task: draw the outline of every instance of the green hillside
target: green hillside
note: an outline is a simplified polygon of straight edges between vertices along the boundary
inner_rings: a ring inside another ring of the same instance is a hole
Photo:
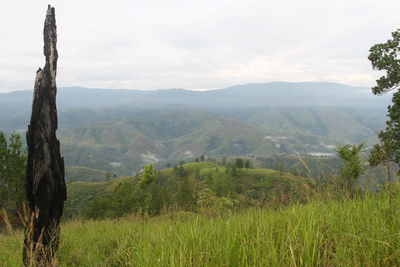
[[[67,165],[78,166],[86,166],[90,168],[102,169],[117,174],[125,174],[133,173],[146,163],[157,163],[164,164],[170,162],[176,162],[182,159],[193,159],[203,154],[210,155],[243,155],[252,154],[256,149],[265,148],[264,154],[275,153],[274,144],[269,140],[264,139],[263,131],[237,120],[202,111],[194,110],[182,107],[176,108],[167,108],[151,111],[122,119],[118,121],[65,130],[59,132],[64,157]]]
[[[118,183],[126,181],[128,177],[106,182],[76,182],[67,184],[67,200],[65,204],[63,217],[66,219],[75,218],[81,218],[85,216],[85,210],[89,205],[95,197],[104,197],[110,194],[117,187]]]
[[[293,107],[291,108],[269,108],[255,112],[247,118],[247,122],[252,125],[256,126],[276,135],[293,136],[302,136],[312,138],[316,137],[327,145],[333,145],[347,143],[356,143],[366,139],[372,139],[376,136],[373,129],[367,124],[374,120],[375,124],[380,121],[384,122],[384,118],[382,115],[378,121],[375,113],[370,115],[374,118],[369,120],[366,115],[363,116],[364,124],[362,124],[349,114],[339,109],[327,107],[314,108],[308,107]],[[381,123],[380,127],[384,126]],[[309,143],[307,145],[314,145]]]
[[[185,203],[180,202],[178,193],[187,182],[188,197],[191,206],[190,210],[196,209],[224,201],[236,207],[261,206],[278,202],[282,204],[288,201],[298,201],[305,200],[310,194],[314,185],[313,181],[287,173],[266,169],[235,169],[232,165],[224,167],[208,162],[198,162],[185,164],[157,172],[154,182],[148,185],[147,189],[141,189],[138,184],[143,179],[143,175],[130,176],[111,180],[107,182],[81,182],[71,183],[67,185],[68,200],[65,202],[64,219],[92,216],[88,213],[96,213],[95,217],[114,217],[145,209],[147,204],[152,205],[154,201],[159,201],[157,211],[152,211],[155,216],[161,212],[160,207],[166,210],[185,209]],[[147,192],[153,195],[149,203],[145,201]],[[129,206],[123,210],[120,205]],[[96,198],[97,203],[93,202]]]
[[[144,164],[153,163],[159,168],[164,167],[167,163],[174,164],[182,160],[193,160],[201,155],[216,157],[233,156],[264,157],[278,155],[311,154],[332,153],[337,144],[357,143],[364,139],[374,140],[375,132],[365,124],[371,121],[364,116],[362,122],[359,113],[352,113],[330,108],[269,108],[246,110],[235,115],[238,119],[209,112],[189,108],[182,106],[169,106],[163,108],[142,110],[128,116],[105,123],[97,123],[59,131],[62,146],[62,150],[67,166],[84,166],[88,168],[101,170],[120,175],[130,175],[141,169]]]
[[[86,181],[93,182],[104,181],[108,175],[111,176],[113,175],[102,170],[92,169],[86,167],[72,166],[68,166],[70,167],[66,167],[65,174],[65,178],[67,183],[77,181]]]

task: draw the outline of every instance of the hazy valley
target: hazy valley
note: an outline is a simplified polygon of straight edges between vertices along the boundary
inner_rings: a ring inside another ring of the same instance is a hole
[[[79,168],[83,167],[105,171],[119,175],[129,175],[141,169],[144,164],[153,163],[159,168],[165,168],[166,164],[174,165],[181,160],[191,161],[202,155],[210,157],[239,156],[252,158],[285,155],[299,155],[328,156],[333,154],[333,149],[339,144],[358,143],[365,139],[371,143],[376,142],[376,132],[384,127],[386,116],[386,107],[390,102],[390,96],[374,96],[366,89],[331,83],[276,83],[242,85],[219,90],[199,92],[177,89],[150,91],[90,89],[82,88],[59,88],[58,106],[59,110],[59,135],[67,168],[67,177],[74,173],[71,168]],[[28,123],[32,95],[32,91],[0,94],[0,123],[2,130],[9,133],[15,131],[23,135]]]

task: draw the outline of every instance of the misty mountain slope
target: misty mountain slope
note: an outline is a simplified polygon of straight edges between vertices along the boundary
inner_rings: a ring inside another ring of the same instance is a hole
[[[387,106],[383,105],[379,107],[347,107],[340,109],[353,118],[362,125],[373,130],[375,132],[386,127],[387,113]]]
[[[180,137],[186,134],[190,134],[195,130],[201,128],[210,123],[215,118],[215,114],[199,110],[191,109],[182,105],[174,105],[172,106],[167,106],[162,108],[146,109],[140,111],[125,119],[126,121],[134,127],[144,133],[149,137],[161,140],[168,140]]]
[[[190,155],[197,156],[202,154],[213,155],[245,155],[252,154],[257,147],[256,144],[261,142],[265,134],[264,132],[252,126],[234,119],[225,117],[215,116],[215,117],[199,128],[195,129],[190,133],[174,140],[172,142],[173,153],[171,154],[172,158],[178,158],[183,156],[181,155]]]
[[[90,168],[106,170],[117,174],[130,174],[144,164],[155,163],[162,167],[167,163],[173,163],[181,160],[193,159],[203,154],[209,156],[248,156],[252,157],[285,154],[331,153],[335,145],[344,143],[348,140],[358,142],[364,139],[371,132],[366,128],[350,117],[347,113],[328,108],[323,109],[319,108],[314,109],[300,108],[280,110],[276,108],[271,108],[255,114],[249,120],[252,124],[228,117],[182,106],[170,106],[162,108],[142,110],[127,117],[109,122],[95,124],[59,131],[62,149],[67,165],[72,166],[85,166]]]
[[[71,165],[75,165],[95,167],[108,166],[110,162],[119,161],[126,163],[131,162],[137,164],[142,162],[140,154],[151,150],[159,155],[165,153],[163,147],[158,145],[154,140],[148,137],[135,128],[125,120],[109,123],[92,125],[87,127],[82,127],[59,131],[59,135],[61,142],[64,156]]]
[[[246,120],[250,124],[263,129],[272,134],[284,135],[288,136],[305,135],[319,136],[321,139],[334,144],[339,144],[351,142],[356,143],[365,139],[372,140],[376,137],[374,130],[362,124],[343,110],[327,107],[322,107],[318,108],[312,107],[294,107],[292,108],[271,108],[256,112]],[[365,112],[364,117],[369,116]],[[366,122],[369,119],[364,118]]]
[[[331,108],[327,108],[325,109],[321,109],[316,112],[315,115],[318,120],[319,124],[324,126],[327,132],[322,135],[326,136],[329,139],[340,144],[341,143],[357,143],[364,139],[375,138],[375,134],[372,129],[366,127],[362,125],[357,121],[344,112],[338,111]]]
[[[214,156],[263,156],[284,153],[308,152],[313,151],[294,139],[276,140],[271,138],[262,130],[241,121],[211,113],[193,109],[182,107],[168,107],[151,111],[112,122],[96,124],[89,126],[59,131],[63,154],[67,165],[76,166],[84,166],[121,173],[132,172],[145,163],[153,162],[157,163],[175,162],[181,159],[186,159],[198,157],[203,154]]]

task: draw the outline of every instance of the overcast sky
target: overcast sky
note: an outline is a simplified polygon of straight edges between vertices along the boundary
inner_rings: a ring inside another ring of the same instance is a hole
[[[372,86],[380,73],[372,70],[367,58],[369,48],[376,43],[385,42],[400,25],[400,0],[337,0],[333,1],[317,0],[196,0],[161,0],[157,1],[99,0],[80,1],[72,0],[49,1],[56,9],[59,57],[57,83],[59,87],[76,86],[99,88],[152,89],[170,88],[203,89],[222,88],[237,84],[276,81],[325,81],[338,82],[356,86]],[[48,1],[36,0],[3,1],[0,10],[0,92],[27,89],[32,89],[36,70],[44,65],[42,32]]]

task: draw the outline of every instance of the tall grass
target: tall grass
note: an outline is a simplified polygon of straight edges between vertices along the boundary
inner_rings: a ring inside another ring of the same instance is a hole
[[[180,212],[148,219],[133,215],[117,220],[89,221],[77,221],[65,223],[62,227],[62,244],[56,259],[60,266],[387,266],[400,265],[400,190],[393,193],[392,210],[388,210],[388,199],[385,194],[368,195],[358,199],[338,201],[330,200],[314,200],[302,205],[294,205],[277,210],[267,209],[251,209],[235,213],[229,212],[214,217],[190,213]],[[21,265],[22,232],[12,235],[0,235],[0,262],[7,266],[17,266]]]

